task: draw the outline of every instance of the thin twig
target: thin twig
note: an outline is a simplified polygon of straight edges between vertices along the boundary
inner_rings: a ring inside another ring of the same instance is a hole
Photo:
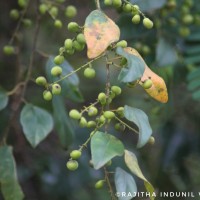
[[[100,3],[100,1],[99,0],[95,0],[96,6],[98,10],[101,10]]]

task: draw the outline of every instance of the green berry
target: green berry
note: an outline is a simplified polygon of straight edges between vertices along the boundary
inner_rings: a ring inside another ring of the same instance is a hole
[[[148,18],[144,18],[143,20],[143,24],[147,29],[151,29],[153,26],[153,22]]]
[[[127,47],[127,42],[124,40],[119,41],[116,45],[116,47],[120,47],[124,48]]]
[[[138,81],[135,81],[127,83],[127,86],[130,88],[134,88],[136,86],[137,82]]]
[[[79,43],[81,44],[85,44],[86,42],[84,34],[80,33],[81,34],[78,34],[76,38]]]
[[[106,118],[105,119],[104,115],[101,115],[99,119],[100,122],[103,123],[105,122]]]
[[[95,188],[97,189],[101,189],[104,185],[105,180],[100,180],[95,183]]]
[[[85,117],[81,117],[79,123],[80,127],[87,127],[87,119],[86,121]]]
[[[71,50],[73,46],[73,42],[72,39],[66,39],[64,44],[65,46],[66,51],[67,50]]]
[[[147,81],[146,79],[142,85],[143,88],[146,89],[150,89],[152,87],[153,83],[151,79],[147,79]]]
[[[18,5],[22,8],[24,8],[27,4],[28,3],[27,0],[18,0]]]
[[[107,6],[111,6],[112,4],[112,0],[104,0],[104,4]]]
[[[140,21],[140,16],[141,15],[137,14],[133,16],[132,21],[134,24],[138,24]]]
[[[10,16],[13,20],[17,20],[18,19],[20,15],[18,10],[16,9],[12,9],[10,12]]]
[[[74,109],[73,109],[69,112],[69,116],[73,119],[79,120],[81,118],[81,114],[78,110]]]
[[[59,55],[54,58],[54,63],[57,65],[59,65],[63,63],[64,61],[64,56]]]
[[[93,106],[89,108],[88,111],[88,116],[96,116],[98,112],[97,108]]]
[[[42,14],[45,14],[47,12],[48,8],[47,4],[41,3],[43,4],[40,4],[39,8],[39,12]]]
[[[62,22],[61,21],[57,19],[57,20],[54,21],[54,25],[55,27],[60,29],[61,27],[62,29]]]
[[[95,77],[96,75],[96,73],[94,69],[90,67],[89,67],[85,69],[84,72],[84,76],[87,78],[91,79]]]
[[[155,142],[155,138],[152,136],[151,136],[148,141],[149,144],[153,145]]]
[[[82,51],[84,49],[85,45],[84,44],[80,44],[78,41],[74,40],[73,42],[73,46],[76,51]]]
[[[78,150],[74,150],[70,153],[70,157],[75,160],[81,157],[82,153],[82,152]]]
[[[180,36],[185,37],[189,36],[190,34],[190,29],[187,27],[181,27],[180,26],[179,31]]]
[[[72,18],[76,16],[77,14],[77,10],[75,6],[71,5],[70,5],[66,7],[65,11],[65,15],[70,18]]]
[[[52,95],[50,91],[46,90],[43,92],[43,98],[47,101],[53,100],[52,99]]]
[[[116,95],[120,95],[121,93],[121,88],[118,86],[112,86],[111,89],[111,91],[115,93]]]
[[[52,85],[52,94],[57,95],[59,95],[61,92],[61,86],[58,84],[56,83]]]
[[[120,123],[116,123],[115,126],[114,126],[117,131],[122,131],[122,133],[125,129],[125,125],[124,125]]]
[[[121,119],[122,118],[124,117],[124,107],[121,107],[117,108],[116,114],[117,113]]]
[[[123,7],[123,11],[128,13],[132,11],[132,7],[131,4],[127,3],[129,4],[124,4]]]
[[[184,24],[189,24],[193,23],[194,19],[194,17],[190,14],[185,14],[187,15],[183,16],[182,21]]]
[[[142,52],[144,55],[148,55],[151,51],[150,47],[146,45],[144,45],[141,50],[142,50]]]
[[[30,27],[32,25],[32,21],[29,19],[23,19],[23,21],[22,21],[24,26],[26,27]]]
[[[111,111],[105,111],[104,114],[103,114],[106,119],[111,119],[115,117],[115,113]]]
[[[103,93],[99,93],[98,98],[98,99],[103,106],[106,102],[106,94],[102,92]]]
[[[122,5],[122,1],[120,0],[113,0],[112,3],[115,8],[120,8]]]
[[[110,97],[107,98],[107,102],[109,105],[112,101],[112,98]]]
[[[111,91],[109,96],[112,100],[113,99],[116,97],[116,94],[112,91]]]
[[[133,5],[132,8],[132,15],[140,14],[139,13],[139,6],[137,5]]]
[[[67,54],[72,55],[74,54],[75,50],[74,48],[71,49],[66,51]]]
[[[70,22],[68,25],[68,30],[72,32],[78,32],[79,30],[79,25],[75,22]]]
[[[5,55],[10,55],[14,54],[15,51],[13,46],[9,45],[7,45],[3,47],[3,51]]]
[[[56,2],[60,3],[64,3],[66,1],[64,0],[56,0]]]
[[[52,6],[49,11],[50,15],[52,15],[55,19],[57,17],[58,13],[58,8],[54,6]]]
[[[74,171],[78,168],[78,162],[75,160],[69,160],[66,165],[66,166],[69,170]]]
[[[47,81],[45,77],[41,76],[40,76],[38,77],[37,77],[35,81],[37,85],[45,86],[47,83]]]
[[[54,76],[60,76],[62,73],[62,68],[59,66],[54,66],[51,70],[51,75]]]
[[[88,121],[87,126],[88,128],[92,128],[96,127],[96,122],[94,121]]]

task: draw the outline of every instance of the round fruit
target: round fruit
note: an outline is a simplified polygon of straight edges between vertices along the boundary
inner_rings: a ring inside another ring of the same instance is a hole
[[[43,98],[47,101],[53,100],[52,99],[52,95],[50,91],[46,90],[43,92]]]
[[[86,42],[84,34],[80,33],[81,34],[78,34],[76,38],[79,43],[81,44],[85,44]]]
[[[194,21],[194,17],[190,14],[187,14],[183,16],[182,21],[184,24],[190,24]]]
[[[12,9],[10,12],[10,17],[15,20],[17,20],[18,19],[20,15],[18,10],[16,9]]]
[[[128,13],[132,11],[132,7],[131,4],[127,3],[129,4],[124,4],[123,9],[123,11]]]
[[[146,55],[148,55],[151,51],[150,47],[146,45],[145,44],[142,48],[142,53]]]
[[[105,118],[102,114],[99,119],[100,122],[103,123],[104,123],[106,119]]]
[[[148,18],[144,18],[143,20],[143,24],[147,29],[151,29],[153,26],[153,22]]]
[[[86,121],[85,117],[81,117],[80,122],[79,123],[80,127],[87,127],[87,119]]]
[[[122,1],[120,0],[113,0],[112,3],[115,8],[120,8],[122,5]]]
[[[85,45],[84,44],[80,44],[78,41],[74,40],[73,42],[73,46],[76,51],[82,51],[84,49]]]
[[[155,142],[155,138],[152,136],[151,136],[148,141],[149,144],[153,145]]]
[[[49,7],[45,4],[40,4],[39,8],[39,12],[42,14],[45,14],[47,12],[48,8]]]
[[[62,22],[61,21],[57,19],[56,21],[55,19],[54,26],[57,28],[62,28]]]
[[[124,107],[120,107],[116,109],[118,110],[116,111],[120,118],[123,118],[124,116]]]
[[[89,108],[88,112],[88,116],[96,116],[98,112],[97,108],[93,106]]]
[[[64,0],[56,0],[56,2],[60,3],[64,3],[66,1]]]
[[[14,50],[15,51],[13,46],[9,45],[7,45],[3,47],[3,50],[4,54],[9,55],[10,55],[14,54]]]
[[[104,185],[105,180],[100,180],[95,183],[95,188],[97,189],[101,189]]]
[[[133,5],[132,8],[132,15],[140,14],[139,13],[139,6],[137,5]]]
[[[73,119],[79,120],[81,118],[81,114],[78,110],[74,109],[73,109],[69,112],[69,116]]]
[[[112,91],[111,91],[109,96],[112,100],[113,99],[116,97],[116,94]]]
[[[23,19],[23,21],[22,21],[24,26],[26,27],[30,27],[32,25],[32,21],[29,19]]]
[[[52,94],[57,95],[59,95],[61,92],[61,86],[58,84],[56,83],[52,85]]]
[[[71,50],[73,46],[73,41],[70,39],[66,39],[64,44],[65,46],[66,51],[67,50]]]
[[[84,76],[87,78],[91,79],[95,77],[96,73],[94,69],[90,67],[89,67],[85,69],[84,72]]]
[[[146,79],[148,80],[145,80],[143,84],[142,83],[142,87],[145,89],[148,89],[152,87],[153,83],[151,79]]]
[[[121,88],[118,86],[112,86],[111,89],[111,91],[115,93],[116,95],[120,95],[121,93]]]
[[[110,111],[105,111],[104,114],[103,114],[106,119],[111,119],[115,117],[115,116],[114,112]]]
[[[27,0],[18,0],[18,5],[23,8],[27,5]]]
[[[116,47],[120,47],[124,48],[127,47],[127,42],[124,40],[119,41],[116,45]]]
[[[60,76],[62,73],[62,68],[59,66],[54,66],[51,70],[51,75],[54,76]]]
[[[82,153],[81,151],[77,150],[73,150],[70,154],[70,156],[71,158],[76,160],[77,159],[81,157]]]
[[[92,128],[96,127],[96,122],[94,121],[88,121],[87,126],[88,128]]]
[[[180,26],[179,31],[180,36],[185,37],[189,36],[190,34],[190,29],[187,27],[181,27]]]
[[[63,63],[64,61],[64,56],[59,55],[54,58],[54,63],[57,65],[59,65]]]
[[[78,32],[79,30],[79,25],[75,22],[70,22],[68,25],[68,30],[72,32]]]
[[[69,160],[66,165],[69,170],[74,171],[78,168],[78,162],[75,160]]]
[[[72,49],[66,51],[67,54],[72,55],[73,55],[75,51],[76,50],[72,48]]]
[[[58,14],[58,8],[54,6],[53,5],[49,11],[50,15],[52,15],[55,19]]]
[[[36,83],[37,84],[43,86],[45,86],[47,83],[47,81],[45,77],[41,76],[40,76],[38,77],[37,77],[35,81]]]
[[[98,99],[103,106],[106,102],[106,94],[102,92],[103,93],[99,93],[98,98]]]
[[[70,5],[66,7],[65,11],[65,15],[70,18],[72,18],[76,16],[77,14],[77,10],[75,6],[71,5]]]
[[[124,125],[120,123],[116,123],[115,126],[114,126],[117,131],[124,131],[125,129],[125,125]]]
[[[133,16],[132,21],[134,24],[138,24],[140,21],[140,16],[141,15],[137,14]]]
[[[104,4],[107,6],[113,5],[112,4],[112,0],[104,0]]]

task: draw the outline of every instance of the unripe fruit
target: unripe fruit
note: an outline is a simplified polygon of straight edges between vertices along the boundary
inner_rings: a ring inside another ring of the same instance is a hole
[[[78,162],[75,160],[69,160],[66,165],[66,166],[69,170],[74,171],[78,168]]]
[[[138,24],[140,21],[140,16],[141,15],[137,14],[133,16],[132,21],[134,24]]]
[[[110,111],[105,111],[104,114],[103,114],[106,119],[111,119],[115,117],[115,116],[114,112]]]
[[[113,5],[112,4],[112,0],[104,0],[104,4],[107,6]]]
[[[37,77],[35,81],[37,85],[45,86],[47,83],[47,81],[45,77],[41,76],[40,76],[38,77]]]
[[[143,24],[147,29],[151,29],[153,26],[153,22],[148,18],[144,18],[143,20]]]
[[[76,16],[77,14],[77,10],[75,6],[71,5],[70,5],[66,7],[65,11],[65,15],[70,18],[72,18]]]
[[[18,0],[18,5],[22,8],[24,8],[27,4],[27,0]]]
[[[60,29],[61,27],[62,29],[62,22],[59,20],[55,20],[54,25],[55,27]]]
[[[61,86],[58,84],[56,83],[52,85],[52,94],[57,95],[59,95],[61,92]]]
[[[122,6],[122,1],[120,0],[113,0],[112,3],[115,8],[118,8]]]
[[[42,14],[45,14],[47,12],[48,8],[47,4],[40,4],[39,8],[39,12]]]
[[[88,116],[96,116],[98,112],[97,108],[93,106],[89,108],[88,111]]]
[[[88,128],[92,128],[96,127],[96,122],[94,121],[88,121],[87,126]]]
[[[115,93],[116,95],[120,95],[121,93],[121,88],[118,86],[112,86],[111,89],[111,91]]]
[[[54,76],[60,76],[62,73],[62,68],[59,66],[54,66],[51,70],[51,75]]]
[[[145,44],[142,48],[142,52],[144,55],[148,55],[151,51],[150,47],[146,45]]]
[[[54,63],[57,65],[59,65],[63,63],[64,61],[64,56],[59,55],[54,58]]]
[[[102,92],[103,93],[99,93],[98,98],[98,99],[103,106],[106,102],[106,94]]]
[[[85,117],[81,117],[81,118],[79,123],[80,127],[84,128],[82,127],[87,127],[87,119],[86,121]]]
[[[52,15],[55,19],[57,17],[58,13],[58,8],[54,6],[53,5],[49,11],[50,15]]]
[[[120,123],[116,123],[115,126],[114,126],[117,131],[124,131],[125,129],[125,125],[124,125]]]
[[[56,0],[56,2],[60,3],[64,3],[66,1],[64,0]]]
[[[17,20],[18,19],[20,15],[18,10],[16,9],[12,9],[10,12],[10,17],[15,20]]]
[[[69,116],[73,119],[79,120],[81,118],[81,114],[78,110],[74,109],[73,109],[69,112]]]
[[[109,105],[112,101],[112,98],[110,97],[107,98],[107,102]]]
[[[22,22],[25,27],[30,27],[32,25],[32,21],[29,19],[23,19],[23,21]]]
[[[73,46],[73,41],[70,39],[66,39],[64,44],[65,46],[66,51],[67,50],[71,50]]]
[[[80,44],[79,42],[75,40],[74,42],[73,40],[73,46],[76,51],[82,51],[84,49],[85,45],[84,44]]]
[[[124,48],[127,47],[127,42],[124,40],[119,41],[116,45],[116,47],[120,47]]]
[[[67,54],[72,55],[74,54],[75,50],[74,48],[71,49],[66,51]]]
[[[194,17],[190,14],[186,14],[188,15],[183,16],[182,21],[184,24],[190,24],[194,21]]]
[[[43,98],[47,101],[53,100],[52,99],[52,95],[50,91],[46,90],[43,92]]]
[[[111,91],[109,96],[112,100],[113,99],[116,97],[116,94],[112,91]]]
[[[139,13],[139,6],[137,5],[133,5],[132,8],[132,15],[140,14]]]
[[[14,54],[14,50],[15,51],[13,46],[9,45],[7,45],[3,47],[3,51],[5,55],[10,55]]]
[[[135,81],[127,83],[127,86],[131,88],[134,88],[136,86],[137,82],[138,81]]]
[[[96,73],[94,69],[90,67],[89,67],[85,69],[84,72],[84,76],[87,78],[91,79],[95,77]]]
[[[117,113],[121,119],[122,118],[124,117],[124,107],[121,107],[117,108],[116,114]]]
[[[81,157],[82,153],[82,152],[78,150],[74,150],[70,153],[70,157],[75,160]]]
[[[180,36],[185,37],[189,36],[190,34],[190,29],[187,27],[181,27],[180,26],[179,31]]]
[[[79,30],[79,25],[75,22],[70,22],[68,25],[68,30],[72,32],[78,32]]]
[[[85,44],[86,42],[84,34],[80,33],[81,34],[78,34],[76,38],[79,43],[81,44]]]
[[[155,142],[155,138],[152,136],[151,136],[148,141],[149,144],[153,145]]]
[[[106,119],[102,114],[99,119],[100,122],[103,123],[104,123]]]
[[[95,188],[97,189],[101,189],[104,185],[105,180],[100,180],[95,183]]]
[[[145,89],[148,89],[152,87],[153,83],[151,79],[146,79],[148,80],[145,80],[143,84],[142,83],[142,87]]]
[[[123,9],[124,12],[128,12],[127,13],[132,11],[132,7],[131,4],[127,3],[129,4],[124,4]]]

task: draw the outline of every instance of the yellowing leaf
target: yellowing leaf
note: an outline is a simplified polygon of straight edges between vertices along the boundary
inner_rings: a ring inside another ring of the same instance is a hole
[[[153,84],[151,88],[145,90],[149,95],[158,101],[163,102],[161,103],[166,103],[168,101],[168,97],[167,88],[165,83],[163,79],[152,71],[145,63],[145,70],[143,76],[141,78],[140,85],[141,85],[143,84],[141,83],[150,78],[151,79]],[[140,54],[134,48],[128,47],[124,49],[124,50],[136,56],[141,58],[144,61]]]
[[[86,19],[84,27],[84,35],[85,37],[88,50],[87,52],[88,58],[92,59],[98,56],[104,52],[110,44],[119,40],[120,32],[120,31],[117,25],[108,17],[101,11],[99,10],[93,10]]]

